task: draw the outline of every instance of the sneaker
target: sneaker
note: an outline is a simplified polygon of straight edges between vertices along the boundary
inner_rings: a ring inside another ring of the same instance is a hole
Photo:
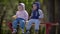
[[[35,34],[38,34],[38,32],[35,32]]]
[[[26,34],[30,34],[29,30],[28,32],[27,30]]]
[[[17,32],[13,31],[12,34],[15,34]]]
[[[18,30],[13,30],[12,34],[15,34],[17,31]]]
[[[36,34],[40,33],[38,31],[40,30],[35,30],[35,34]]]
[[[21,33],[24,34],[26,33]]]

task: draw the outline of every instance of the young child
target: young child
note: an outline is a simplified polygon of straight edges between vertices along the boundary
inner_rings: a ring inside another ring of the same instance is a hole
[[[12,16],[16,18],[13,22],[12,24],[13,30],[12,34],[16,33],[17,32],[16,28],[17,28],[18,21],[20,25],[21,30],[22,28],[22,33],[24,34],[24,33],[25,21],[28,20],[28,14],[26,10],[25,11],[25,7],[24,3],[20,3],[18,6],[18,11],[17,11],[15,16]]]
[[[38,33],[39,27],[41,20],[42,19],[44,14],[43,13],[41,9],[40,8],[40,3],[38,2],[34,2],[36,3],[33,3],[31,16],[29,21],[26,27],[26,34],[30,34],[30,32],[29,31],[32,25],[32,23],[35,23],[35,32]]]

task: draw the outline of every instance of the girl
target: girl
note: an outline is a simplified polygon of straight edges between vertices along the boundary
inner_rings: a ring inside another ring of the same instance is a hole
[[[27,31],[26,34],[30,34],[30,32],[29,31],[32,25],[32,23],[35,23],[35,32],[38,33],[40,23],[42,18],[43,18],[43,13],[41,9],[40,11],[40,6],[39,2],[37,2],[33,3],[33,4],[31,16],[30,18],[31,18],[29,21],[27,25],[26,30]]]
[[[20,26],[22,30],[22,33],[24,34],[24,33],[25,21],[28,20],[28,14],[26,10],[25,11],[25,7],[24,3],[20,3],[18,6],[18,11],[17,11],[15,16],[12,16],[16,18],[13,22],[12,24],[13,30],[12,34],[17,32],[17,30],[16,30],[18,22],[19,22]]]

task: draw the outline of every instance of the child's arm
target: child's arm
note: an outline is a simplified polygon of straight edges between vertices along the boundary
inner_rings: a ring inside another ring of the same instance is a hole
[[[28,12],[26,10],[24,16],[25,14],[25,19],[27,22],[28,18]]]
[[[25,24],[29,23],[28,22],[28,15],[27,11],[25,11],[24,16],[25,20]]]
[[[39,10],[39,15],[40,13],[39,19],[42,19],[44,16],[43,12],[41,11],[43,10]]]
[[[16,15],[15,15],[13,16],[11,17],[15,19],[16,19]]]
[[[31,12],[31,16],[29,18],[30,20],[33,15]]]
[[[17,10],[16,15],[13,15],[12,18],[16,19],[17,15],[18,17],[18,12]]]
[[[40,13],[39,20],[42,22],[40,23],[44,23],[44,15],[42,11],[43,10],[39,10],[39,15]]]

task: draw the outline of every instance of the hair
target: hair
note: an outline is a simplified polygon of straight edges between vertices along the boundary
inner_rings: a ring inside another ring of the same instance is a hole
[[[23,3],[19,3],[18,6],[22,6],[25,11],[25,4]]]
[[[38,10],[39,8],[40,10],[40,3],[39,2],[35,2],[32,4],[36,4]]]

